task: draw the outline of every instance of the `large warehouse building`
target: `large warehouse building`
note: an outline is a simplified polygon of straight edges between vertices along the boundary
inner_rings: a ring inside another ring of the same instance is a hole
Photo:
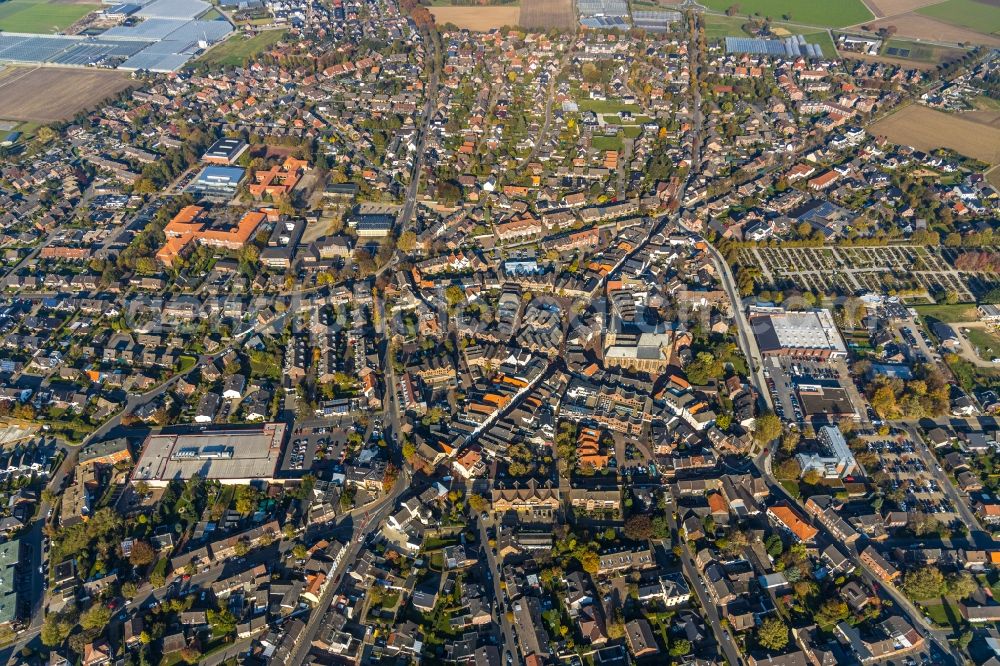
[[[198,476],[231,485],[244,485],[254,482],[274,482],[280,458],[286,425],[281,423],[266,423],[250,428],[224,426],[187,433],[161,433],[148,435],[132,477],[133,482],[143,481],[153,487],[165,487],[173,480],[185,480]]]
[[[825,309],[792,312],[777,308],[751,308],[749,321],[763,355],[776,355],[803,358],[847,358],[847,349],[829,310]]]

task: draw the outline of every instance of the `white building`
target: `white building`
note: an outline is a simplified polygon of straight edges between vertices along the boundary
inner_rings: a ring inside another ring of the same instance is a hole
[[[825,478],[842,478],[854,474],[858,469],[858,465],[841,432],[836,426],[824,426],[819,430],[818,437],[824,449],[824,453],[800,453],[796,456],[801,468],[802,474],[815,470]]]

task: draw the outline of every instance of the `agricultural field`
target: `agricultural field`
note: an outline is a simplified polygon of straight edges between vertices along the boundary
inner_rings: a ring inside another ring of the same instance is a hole
[[[799,24],[822,27],[843,27],[864,22],[872,18],[872,14],[860,0],[839,0],[835,2],[826,2],[815,0],[804,2],[793,0],[702,0],[702,4],[714,10],[722,12],[734,5],[739,7],[738,15],[743,16],[757,14],[777,20],[789,21]]]
[[[449,23],[453,24],[459,28],[483,32],[506,26],[517,26],[521,10],[516,6],[478,6],[474,7],[456,6],[432,6],[428,9],[434,17],[436,24],[441,25]]]
[[[870,129],[873,134],[887,137],[891,142],[912,146],[921,150],[930,150],[938,148],[949,148],[963,155],[975,158],[993,165],[1000,164],[1000,128],[977,122],[956,114],[949,114],[916,104],[911,105],[875,123]]]
[[[229,39],[218,44],[213,47],[196,61],[215,66],[241,66],[246,60],[266,50],[281,40],[286,35],[286,30],[271,30],[262,32],[252,37],[248,37],[240,33],[232,35]]]
[[[83,69],[31,68],[12,68],[0,71],[0,119],[6,119],[47,123],[64,121],[72,118],[80,111],[94,107],[105,99],[129,87],[131,80],[127,73],[110,70]]]
[[[940,2],[940,0],[865,0],[865,3],[875,16],[879,18],[907,13],[926,6]]]
[[[977,32],[996,35],[1000,34],[1000,3],[988,0],[948,0],[944,2],[917,9],[917,13],[951,24],[971,29]]]
[[[884,27],[893,26],[897,31],[896,36],[900,38],[906,37],[920,40],[959,44],[959,43],[980,44],[991,46],[1000,46],[1000,36],[988,34],[945,22],[916,12],[909,13],[878,20],[865,24],[874,32]]]
[[[28,33],[49,34],[60,32],[91,12],[102,9],[100,4],[81,3],[53,0],[9,0],[0,3],[0,31]]]
[[[547,30],[552,29],[574,31],[578,28],[576,13],[573,0],[522,0],[518,23],[522,28],[541,30]]]
[[[961,49],[951,48],[913,41],[892,39],[883,44],[881,54],[885,59],[898,60],[903,64],[911,66],[922,64],[930,66],[934,65],[961,57],[966,52]]]

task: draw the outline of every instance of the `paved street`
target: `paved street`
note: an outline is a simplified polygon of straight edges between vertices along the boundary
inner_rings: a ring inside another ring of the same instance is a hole
[[[378,500],[375,504],[360,510],[364,513],[355,527],[354,521],[358,519],[354,511],[327,531],[334,532],[341,528],[350,528],[351,538],[346,545],[347,550],[332,577],[328,581],[319,601],[311,612],[305,628],[299,637],[288,664],[301,664],[305,659],[315,636],[340,584],[342,575],[353,563],[361,551],[368,534],[380,528],[386,517],[390,514],[399,498],[410,486],[410,477],[405,471],[399,475],[391,492]]]
[[[518,643],[514,638],[515,632],[507,616],[506,604],[505,602],[506,596],[500,585],[502,578],[500,564],[488,543],[489,539],[487,527],[493,524],[490,519],[479,518],[480,543],[486,555],[488,568],[492,582],[492,590],[497,606],[494,615],[499,623],[502,633],[504,648],[510,652],[514,658],[514,663],[519,666],[524,663],[519,648]]]

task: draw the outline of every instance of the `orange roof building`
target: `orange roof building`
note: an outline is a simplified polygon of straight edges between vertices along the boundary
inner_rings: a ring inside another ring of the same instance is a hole
[[[818,535],[818,530],[812,526],[791,507],[787,502],[781,501],[768,508],[767,514],[777,526],[784,529],[799,541],[804,542],[810,542]]]
[[[240,220],[236,226],[224,229],[207,227],[209,222],[204,209],[198,206],[186,206],[163,228],[167,239],[156,255],[157,259],[166,266],[172,266],[174,261],[188,251],[193,243],[197,242],[217,248],[232,250],[239,250],[251,239],[259,226],[266,218],[265,213],[258,211],[248,211]]]
[[[267,195],[274,199],[284,198],[290,195],[295,186],[299,183],[301,176],[309,167],[308,162],[288,156],[280,167],[275,166],[267,170],[255,172],[254,177],[255,182],[249,186],[249,191],[254,197],[259,199]]]
[[[600,432],[593,428],[582,428],[578,434],[577,447],[577,457],[578,463],[582,466],[591,466],[597,469],[602,469],[608,466],[609,456],[605,454],[600,454]]]

